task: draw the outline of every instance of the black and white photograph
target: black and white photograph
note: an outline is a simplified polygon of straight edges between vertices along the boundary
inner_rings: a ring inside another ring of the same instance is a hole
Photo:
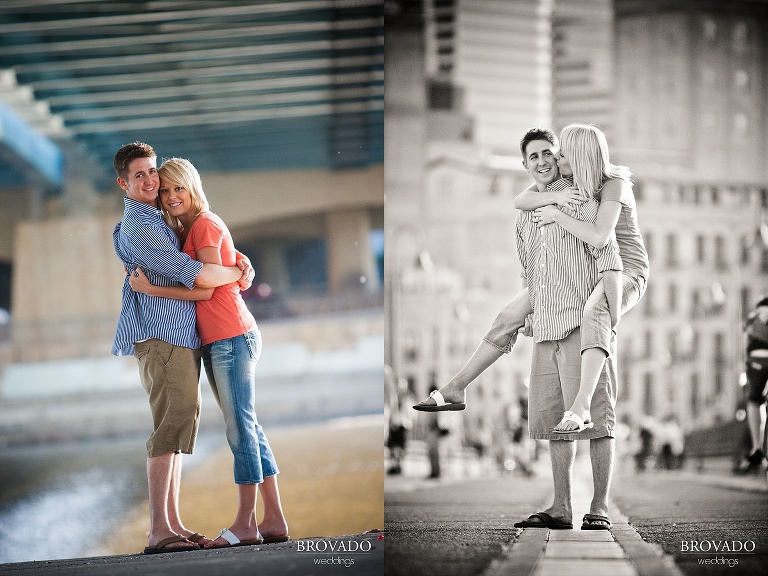
[[[388,427],[385,491],[386,575],[698,575],[762,573],[768,554],[768,500],[764,451],[768,299],[768,3],[755,1],[569,0],[406,0],[385,3],[385,210],[387,337],[385,350]]]

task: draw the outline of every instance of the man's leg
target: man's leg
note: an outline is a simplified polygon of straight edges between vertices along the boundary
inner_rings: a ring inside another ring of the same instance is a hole
[[[615,442],[613,437],[602,437],[590,440],[590,455],[592,467],[594,490],[593,498],[590,507],[590,513],[596,515],[607,516],[607,500],[612,476],[615,448]]]
[[[154,547],[162,540],[177,534],[171,526],[168,515],[168,501],[172,490],[173,460],[174,453],[168,453],[157,456],[147,458],[147,469],[149,496],[150,520],[150,532],[148,538],[148,547]],[[175,542],[167,545],[166,548],[189,548],[194,547],[186,542]]]
[[[179,509],[180,495],[180,486],[182,470],[183,453],[173,453],[172,468],[170,487],[167,503],[167,512],[170,525],[173,531],[178,534],[187,537],[193,536],[195,532],[186,528],[181,521]],[[196,544],[203,545],[213,541],[209,538],[203,537],[195,541]]]
[[[175,535],[187,536],[193,534],[181,525],[178,512],[179,485],[181,473],[181,451],[191,453],[197,432],[200,409],[200,395],[197,379],[199,375],[199,351],[183,347],[178,347],[156,339],[136,344],[141,382],[148,394],[153,423],[153,432],[147,442],[148,459],[147,464],[150,506],[151,526],[149,541],[151,547],[167,537]],[[197,544],[183,543],[170,543],[169,547],[197,548]]]
[[[572,477],[576,451],[576,443],[572,441],[550,440],[549,444],[554,486],[553,504],[544,511],[557,519],[572,521]]]

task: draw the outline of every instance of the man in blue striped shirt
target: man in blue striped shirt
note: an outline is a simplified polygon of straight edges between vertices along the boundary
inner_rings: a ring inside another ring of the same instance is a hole
[[[621,269],[622,265],[615,242],[593,252],[585,243],[557,225],[538,227],[532,216],[533,212],[520,211],[517,223],[518,250],[533,309],[532,328],[535,341],[529,390],[529,431],[532,438],[549,440],[553,474],[554,494],[552,506],[514,525],[526,528],[572,528],[571,486],[577,439],[589,438],[593,473],[594,493],[590,511],[604,520],[601,530],[611,526],[605,515],[613,461],[616,392],[615,339],[611,343],[611,351],[603,367],[592,401],[592,428],[580,434],[553,433],[553,429],[578,392],[580,384],[581,349],[580,326],[584,307],[598,280],[598,270]],[[550,130],[534,129],[527,133],[521,142],[524,164],[535,180],[541,193],[559,179],[557,160],[559,150],[557,137]],[[594,220],[598,203],[590,200],[577,209],[584,219]]]
[[[146,553],[171,552],[198,549],[204,537],[184,527],[178,514],[178,499],[183,453],[192,453],[199,423],[200,405],[199,377],[200,371],[200,341],[196,329],[195,302],[152,297],[132,291],[127,274],[122,291],[122,307],[112,351],[117,356],[134,354],[138,361],[142,385],[148,393],[153,420],[153,432],[147,442],[148,462],[147,466],[151,524]],[[237,281],[244,290],[253,278],[253,271],[248,262],[239,262],[239,266],[227,267],[195,261],[180,250],[178,237],[166,224],[156,203],[160,183],[154,150],[147,144],[137,142],[121,147],[114,159],[118,185],[126,192],[123,220],[116,225],[113,235],[115,251],[130,275],[140,266],[154,285],[212,288]]]

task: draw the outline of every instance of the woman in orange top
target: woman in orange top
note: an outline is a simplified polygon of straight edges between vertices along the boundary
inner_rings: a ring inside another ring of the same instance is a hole
[[[227,439],[234,457],[234,478],[239,490],[239,506],[235,522],[214,541],[206,544],[206,548],[235,546],[288,541],[288,527],[282,511],[277,482],[278,468],[264,432],[256,417],[255,406],[255,367],[261,352],[261,337],[255,321],[241,297],[238,284],[234,283],[211,289],[188,289],[184,287],[161,287],[151,285],[141,271],[130,279],[133,290],[155,296],[196,301],[197,328],[202,341],[202,358],[209,382],[225,418]],[[183,251],[199,261],[234,266],[236,253],[230,233],[222,220],[210,211],[198,172],[188,160],[172,158],[165,161],[158,170],[160,178],[159,204],[167,223],[179,235]],[[257,489],[263,500],[265,516],[259,524],[256,518]]]

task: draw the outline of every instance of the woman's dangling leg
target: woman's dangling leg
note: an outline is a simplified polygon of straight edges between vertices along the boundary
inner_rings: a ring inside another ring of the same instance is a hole
[[[447,402],[465,402],[467,387],[483,372],[494,363],[505,353],[509,353],[516,339],[518,330],[523,327],[526,318],[532,311],[527,287],[505,305],[496,318],[490,329],[466,364],[439,390]],[[434,399],[429,398],[421,403],[426,405],[435,404]]]

